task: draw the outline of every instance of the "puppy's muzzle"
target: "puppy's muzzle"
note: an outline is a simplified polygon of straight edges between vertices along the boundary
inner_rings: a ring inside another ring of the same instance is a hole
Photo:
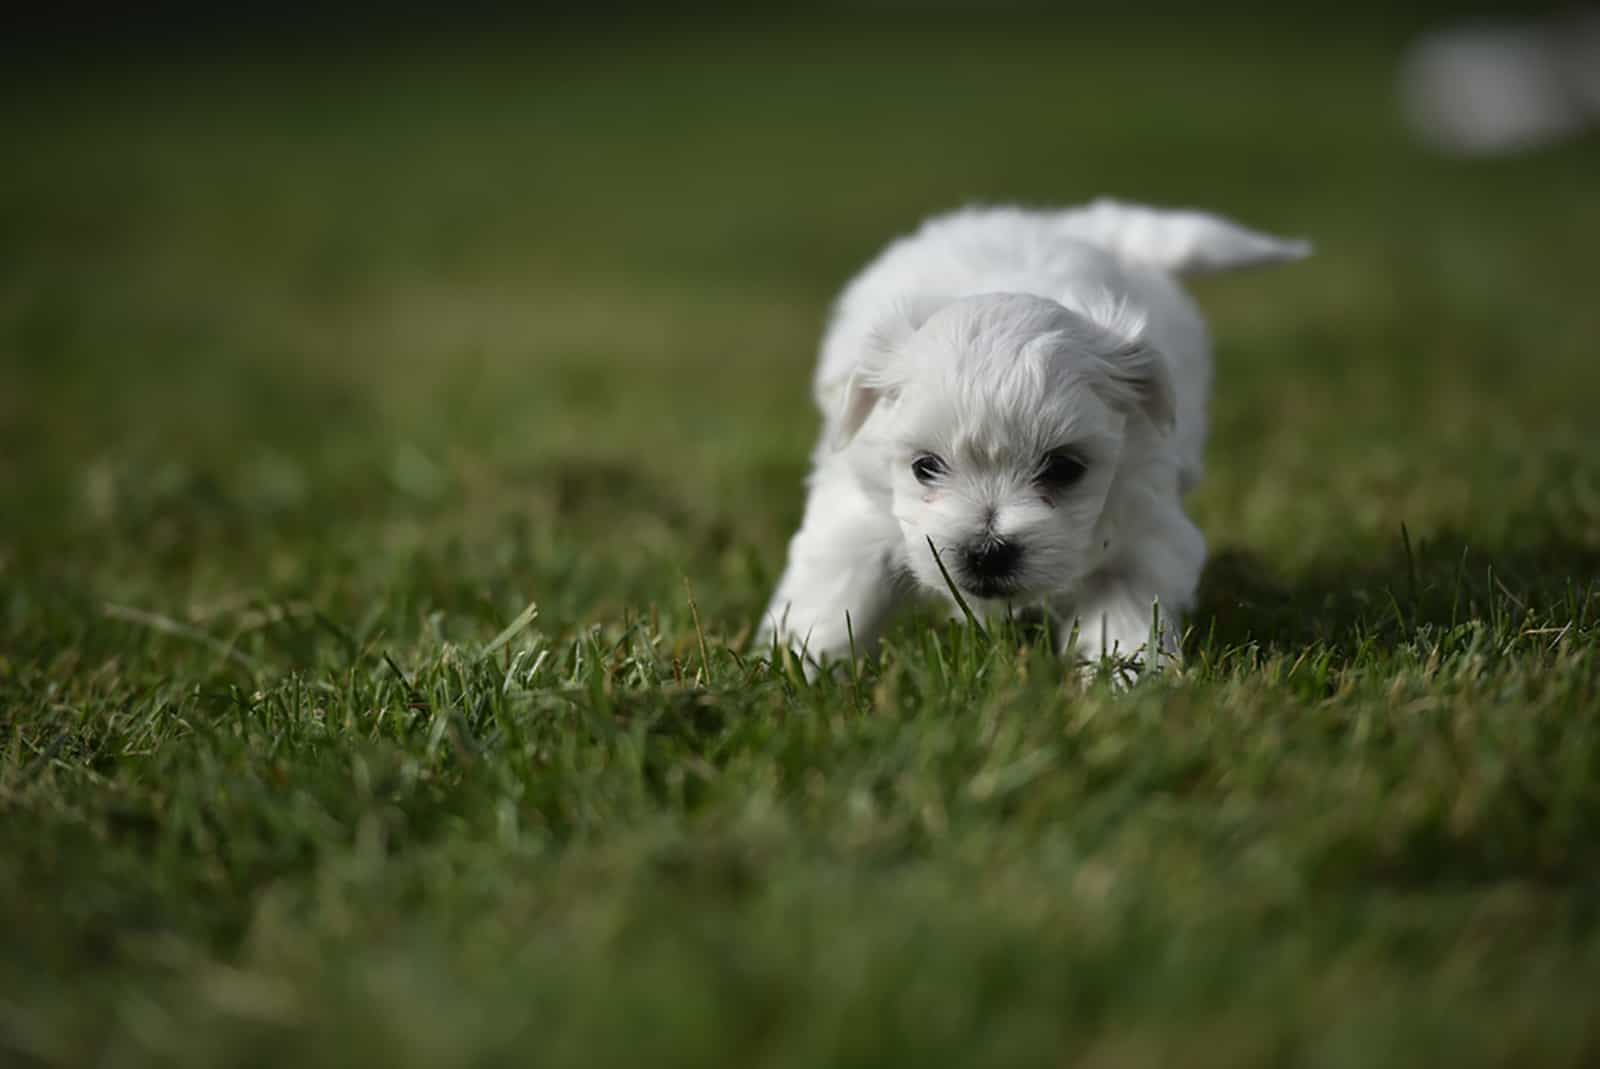
[[[1022,546],[1016,542],[988,533],[968,545],[961,552],[962,573],[970,590],[979,596],[990,597],[1004,594],[1014,589],[1022,558]]]

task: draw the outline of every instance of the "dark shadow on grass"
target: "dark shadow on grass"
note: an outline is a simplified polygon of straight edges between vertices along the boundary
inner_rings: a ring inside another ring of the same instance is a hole
[[[1225,548],[1213,554],[1204,572],[1191,622],[1193,642],[1220,651],[1250,644],[1286,652],[1319,644],[1348,654],[1370,643],[1394,644],[1423,628],[1444,629],[1477,619],[1491,623],[1559,620],[1597,611],[1592,601],[1600,584],[1600,549],[1558,536],[1524,545],[1484,547],[1454,532],[1422,540],[1400,537],[1366,564],[1331,563],[1288,578],[1276,572],[1257,555],[1245,549]]]

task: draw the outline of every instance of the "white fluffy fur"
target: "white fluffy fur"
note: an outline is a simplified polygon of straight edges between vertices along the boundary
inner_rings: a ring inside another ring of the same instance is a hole
[[[871,644],[902,593],[912,586],[952,601],[929,542],[973,608],[991,612],[1011,604],[1042,604],[1059,620],[1064,655],[1137,657],[1152,635],[1153,605],[1160,604],[1162,654],[1175,655],[1182,614],[1190,609],[1205,555],[1204,538],[1182,509],[1182,497],[1201,477],[1212,356],[1204,321],[1172,275],[1299,259],[1310,250],[1203,213],[1166,211],[1103,200],[1073,210],[970,209],[934,219],[881,254],[845,289],[823,343],[813,389],[824,418],[802,525],[790,544],[788,564],[764,618],[759,642],[782,641],[816,663]],[[985,539],[1003,539],[1021,551],[1002,596],[978,597],[986,588],[963,567],[963,551]],[[1077,483],[1053,488],[1036,480],[1044,456],[1064,448],[1086,463]],[[928,485],[913,476],[912,461],[932,453],[948,470]]]

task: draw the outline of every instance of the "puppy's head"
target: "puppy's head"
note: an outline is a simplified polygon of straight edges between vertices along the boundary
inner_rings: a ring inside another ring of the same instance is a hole
[[[1071,309],[1049,299],[1019,294],[993,294],[962,299],[934,309],[900,308],[844,391],[834,439],[884,471],[912,571],[922,584],[938,592],[947,589],[939,564],[966,596],[984,599],[1032,599],[1068,591],[1098,563],[1102,551],[1097,530],[1129,441],[1163,434],[1174,423],[1174,391],[1165,360],[1145,343],[1143,319],[1109,298]]]

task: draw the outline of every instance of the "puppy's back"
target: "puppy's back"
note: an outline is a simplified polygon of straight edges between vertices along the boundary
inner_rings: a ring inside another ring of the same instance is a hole
[[[867,355],[897,330],[912,330],[949,302],[979,294],[1009,292],[1044,297],[1075,308],[1108,298],[1135,306],[1147,323],[1147,337],[1167,361],[1175,387],[1176,415],[1175,443],[1186,487],[1199,480],[1206,429],[1205,403],[1212,373],[1209,341],[1199,310],[1163,268],[1135,257],[1116,244],[1103,201],[1085,208],[1046,212],[1007,207],[967,209],[928,220],[914,233],[893,242],[845,287],[824,338],[813,391],[826,421],[836,417],[848,379]]]
[[[1077,238],[1058,224],[1063,213],[1045,213],[1012,208],[976,208],[928,219],[915,233],[895,240],[848,284],[836,304],[824,341],[815,380],[818,401],[826,407],[890,322],[903,322],[914,328],[948,302],[982,293],[1017,292],[1059,300],[1076,292],[1105,291],[1121,296],[1130,289],[1123,266],[1112,252]]]

